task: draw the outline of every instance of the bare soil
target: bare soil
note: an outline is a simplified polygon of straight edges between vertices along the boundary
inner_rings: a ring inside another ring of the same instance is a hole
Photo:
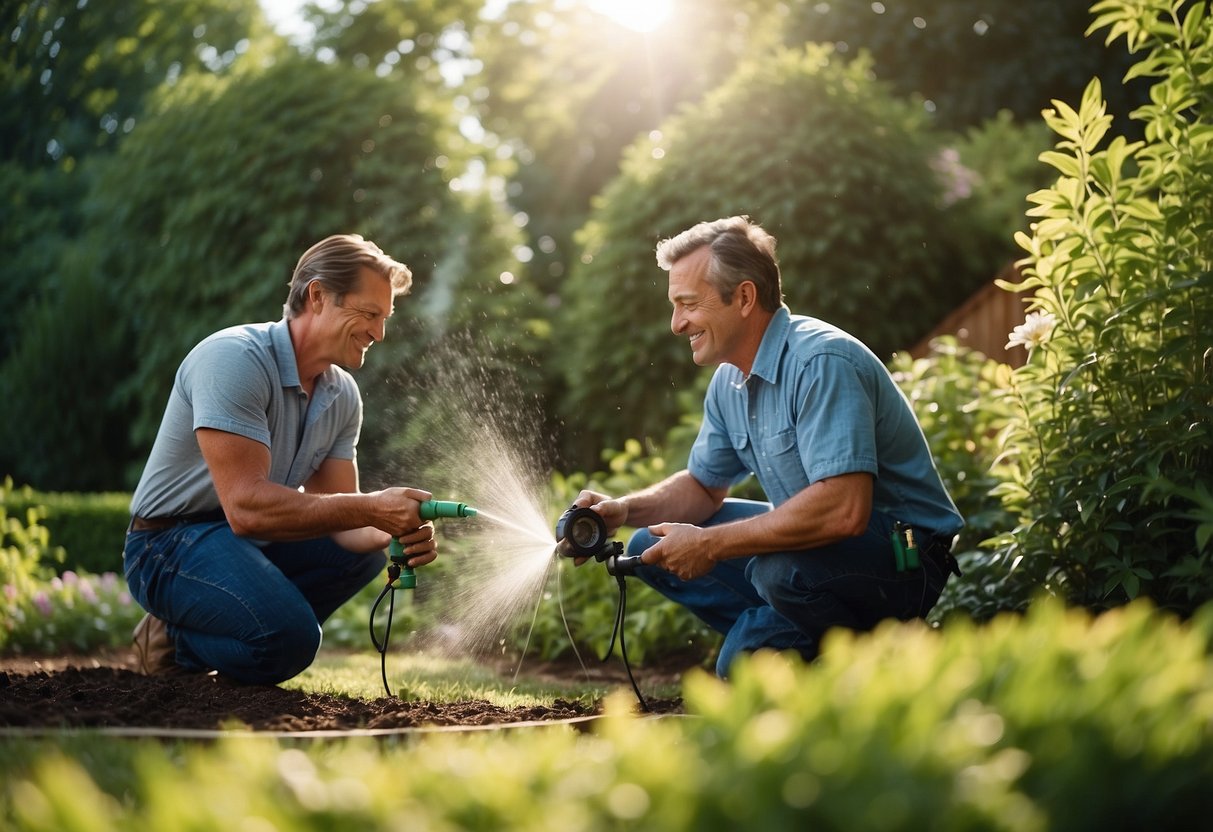
[[[548,706],[504,708],[486,701],[441,703],[384,697],[368,700],[289,690],[274,686],[243,685],[213,674],[188,674],[148,677],[139,673],[132,651],[112,651],[93,656],[46,658],[0,658],[0,726],[28,729],[79,728],[113,728],[179,730],[212,730],[238,728],[263,732],[300,732],[399,729],[442,726],[486,726],[587,719],[600,712],[601,703],[589,706],[581,702],[559,700]],[[679,668],[634,670],[643,694],[648,686],[677,679]],[[651,714],[682,713],[682,699],[658,699],[644,696]],[[617,682],[630,688],[624,669],[605,666],[594,669],[595,681]],[[584,678],[583,670],[549,665],[532,668],[529,674]]]

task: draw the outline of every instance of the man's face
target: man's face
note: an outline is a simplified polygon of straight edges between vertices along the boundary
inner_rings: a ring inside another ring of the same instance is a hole
[[[694,363],[699,366],[715,365],[726,362],[737,363],[733,358],[741,343],[743,319],[738,304],[725,304],[717,291],[706,278],[710,257],[710,249],[704,246],[673,264],[669,272],[669,299],[673,307],[671,329],[675,335],[688,336]]]
[[[355,290],[346,294],[338,306],[333,295],[328,295],[318,317],[326,335],[326,344],[330,361],[350,369],[361,368],[366,352],[373,343],[383,340],[387,320],[393,312],[393,295],[390,282],[375,272],[364,267]]]

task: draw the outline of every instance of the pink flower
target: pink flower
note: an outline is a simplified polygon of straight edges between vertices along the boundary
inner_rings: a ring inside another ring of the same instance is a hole
[[[47,594],[43,591],[39,591],[34,595],[32,600],[35,606],[44,617],[50,617],[53,611],[53,606]]]

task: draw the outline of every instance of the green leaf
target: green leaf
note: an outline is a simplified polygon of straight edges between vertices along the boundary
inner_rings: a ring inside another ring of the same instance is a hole
[[[1047,151],[1040,154],[1039,159],[1043,162],[1052,166],[1061,172],[1064,176],[1073,177],[1079,177],[1081,172],[1079,161],[1071,154],[1063,153],[1056,151]]]

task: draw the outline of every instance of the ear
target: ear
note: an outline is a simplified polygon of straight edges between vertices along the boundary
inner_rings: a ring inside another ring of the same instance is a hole
[[[307,305],[314,312],[319,312],[323,306],[324,300],[324,291],[318,280],[312,280],[307,287]]]
[[[739,310],[743,316],[748,315],[756,309],[758,305],[756,284],[752,281],[746,280],[739,284],[735,292],[735,300],[740,306]]]

